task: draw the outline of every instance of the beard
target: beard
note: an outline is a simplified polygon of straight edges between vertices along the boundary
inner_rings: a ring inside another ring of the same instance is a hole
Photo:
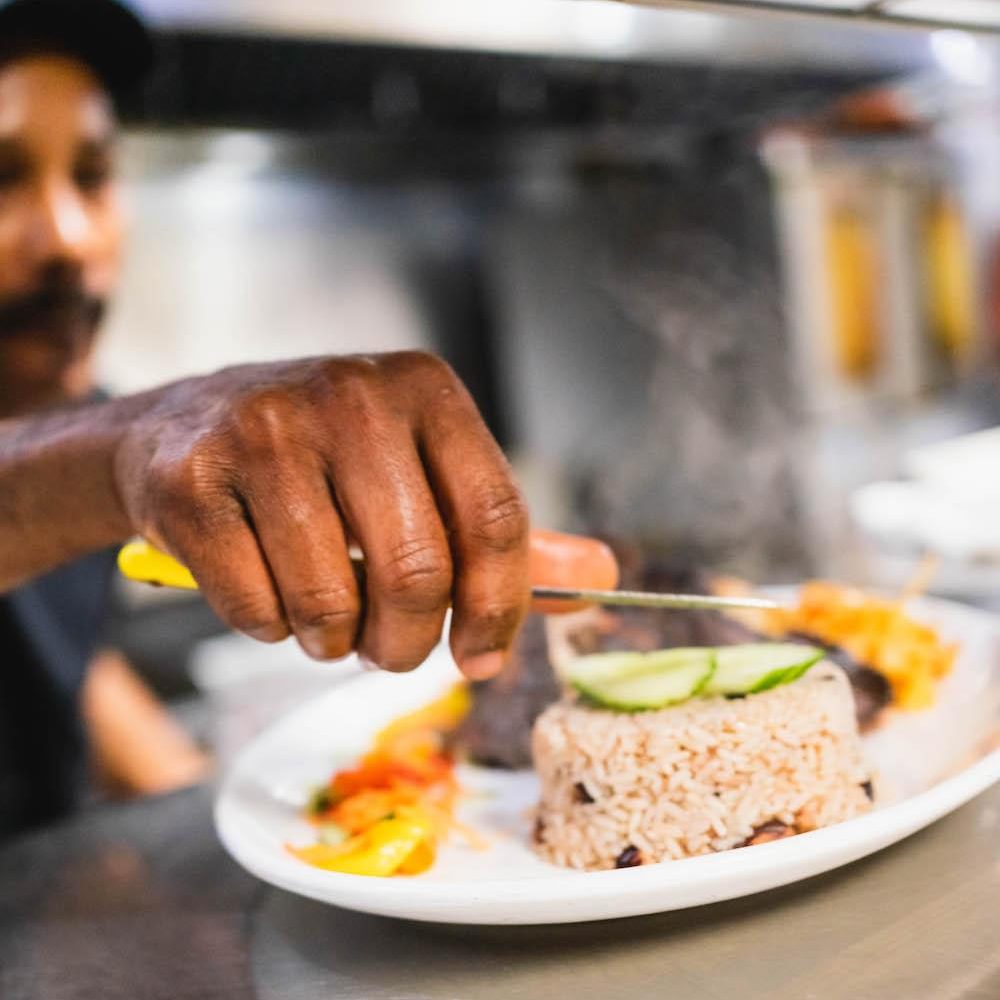
[[[48,274],[46,280],[32,291],[0,299],[0,418],[55,405],[78,396],[89,385],[89,361],[100,322],[106,310],[105,299],[87,293],[75,274]]]
[[[49,281],[33,291],[0,299],[0,341],[16,338],[31,338],[49,342],[52,348],[65,350],[91,340],[106,310],[105,299],[87,293],[77,280]]]

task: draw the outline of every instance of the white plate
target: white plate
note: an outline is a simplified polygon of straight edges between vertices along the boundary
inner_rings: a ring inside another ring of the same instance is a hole
[[[934,710],[898,716],[865,742],[886,798],[872,813],[838,825],[765,845],[643,867],[595,873],[568,871],[542,862],[530,851],[528,812],[537,795],[534,775],[463,768],[462,783],[473,793],[460,815],[490,840],[485,852],[458,845],[444,846],[432,871],[413,878],[383,879],[326,872],[301,863],[286,852],[283,845],[312,843],[313,831],[298,815],[310,788],[365,751],[373,734],[391,719],[434,698],[455,681],[457,673],[446,653],[439,651],[417,671],[408,675],[368,674],[346,682],[279,721],[243,752],[223,784],[216,805],[216,826],[222,842],[237,861],[261,879],[292,892],[354,910],[426,921],[478,924],[542,924],[616,918],[683,908],[742,896],[815,875],[873,853],[932,823],[1000,780],[1000,750],[993,749],[1000,715],[1000,671],[997,659],[1000,619],[948,602],[928,600],[914,603],[913,611],[964,645],[954,672],[941,686]]]

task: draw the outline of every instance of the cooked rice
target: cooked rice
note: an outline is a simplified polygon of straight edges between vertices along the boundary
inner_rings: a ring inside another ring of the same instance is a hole
[[[643,864],[724,850],[744,844],[761,827],[775,820],[802,832],[840,822],[867,810],[871,804],[865,786],[870,774],[863,761],[849,682],[841,669],[824,661],[795,683],[739,699],[698,699],[657,711],[625,713],[588,707],[568,699],[550,707],[537,720],[533,735],[533,757],[542,787],[535,836],[538,853],[556,864],[589,870],[613,868],[628,848],[637,848]]]

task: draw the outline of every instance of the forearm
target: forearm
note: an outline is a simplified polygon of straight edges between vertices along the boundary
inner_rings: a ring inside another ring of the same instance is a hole
[[[100,774],[111,787],[127,794],[160,794],[190,785],[205,778],[210,761],[122,656],[114,651],[98,654],[90,666],[81,696],[81,709],[94,759]]]
[[[0,593],[71,559],[127,538],[132,532],[115,485],[114,472],[115,449],[127,424],[149,403],[146,397],[139,396],[110,402],[77,406],[43,415],[0,421]]]

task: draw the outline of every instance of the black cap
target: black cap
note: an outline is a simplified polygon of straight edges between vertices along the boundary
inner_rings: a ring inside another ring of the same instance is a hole
[[[113,94],[121,94],[138,84],[151,68],[154,60],[154,45],[149,31],[133,11],[115,0],[0,0],[0,60],[7,54],[35,48],[51,48],[77,57],[90,66]]]

